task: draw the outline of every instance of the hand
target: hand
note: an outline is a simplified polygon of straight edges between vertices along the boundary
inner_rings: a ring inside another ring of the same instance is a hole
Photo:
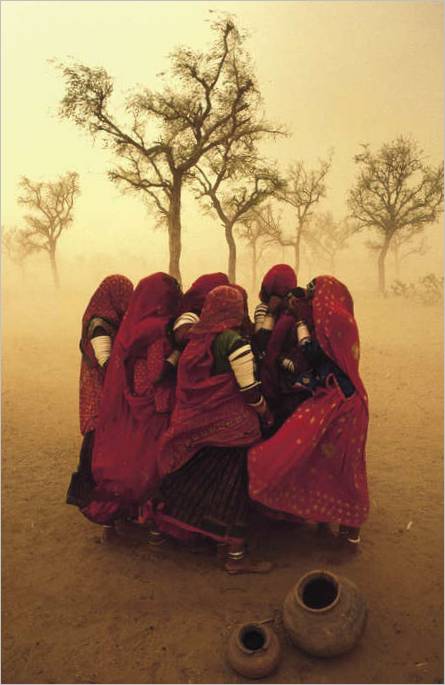
[[[296,298],[293,294],[289,294],[287,301],[287,308],[288,312],[294,316],[297,320],[302,318],[304,313],[304,306],[301,298]]]
[[[278,313],[282,305],[282,298],[278,296],[274,295],[272,295],[269,300],[268,305],[268,309],[270,314],[274,315]]]
[[[261,421],[265,427],[270,428],[274,423],[274,417],[272,413],[268,407],[266,405],[266,409],[264,413],[261,417]]]
[[[153,383],[156,385],[166,380],[176,378],[176,367],[167,361],[165,361],[160,375],[158,379]]]

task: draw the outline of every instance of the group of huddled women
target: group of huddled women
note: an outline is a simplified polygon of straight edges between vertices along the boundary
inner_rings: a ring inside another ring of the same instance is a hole
[[[359,374],[359,338],[351,293],[333,276],[318,276],[305,288],[298,287],[295,272],[288,265],[276,265],[264,276],[253,321],[249,318],[247,293],[221,272],[200,276],[184,294],[175,278],[159,272],[142,279],[135,289],[125,276],[107,276],[93,295],[84,313],[81,332],[80,427],[84,437],[77,471],[72,477],[66,498],[90,520],[102,526],[105,541],[117,537],[122,521],[147,528],[148,543],[156,547],[172,536],[186,542],[202,536],[215,542],[217,552],[228,574],[269,571],[271,563],[253,561],[247,552],[246,535],[249,512],[255,507],[264,514],[294,522],[309,521],[330,532],[341,545],[357,550],[361,526],[369,513],[365,457],[368,417],[367,395]]]

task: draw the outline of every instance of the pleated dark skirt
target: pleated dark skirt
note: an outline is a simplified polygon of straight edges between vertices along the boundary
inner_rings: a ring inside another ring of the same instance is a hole
[[[66,503],[76,506],[80,508],[86,506],[90,501],[95,484],[92,474],[92,458],[95,431],[88,431],[85,435],[82,443],[77,471],[72,474],[66,497]]]
[[[156,519],[162,520],[191,532],[197,532],[218,541],[232,541],[245,539],[249,507],[247,463],[247,448],[237,448],[205,447],[201,450],[186,464],[163,479],[152,499]]]

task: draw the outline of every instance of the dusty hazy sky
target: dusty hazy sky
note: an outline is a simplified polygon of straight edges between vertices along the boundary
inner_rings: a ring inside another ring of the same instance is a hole
[[[352,157],[363,141],[376,147],[402,133],[414,136],[434,163],[443,158],[443,8],[441,2],[332,1],[326,2],[142,2],[74,1],[26,2],[2,1],[2,223],[8,226],[20,223],[22,209],[16,204],[17,186],[21,174],[44,181],[73,168],[80,174],[82,195],[77,204],[74,227],[64,236],[61,251],[76,255],[87,247],[112,253],[118,244],[134,254],[148,245],[166,266],[166,242],[163,236],[148,229],[154,222],[139,199],[124,197],[106,178],[108,154],[70,123],[57,119],[58,103],[64,92],[61,79],[47,59],[65,60],[69,56],[91,66],[104,66],[115,79],[117,93],[123,93],[140,82],[154,88],[161,84],[156,74],[168,68],[168,54],[178,43],[204,48],[211,40],[209,9],[230,11],[249,32],[248,48],[254,59],[268,117],[287,125],[293,137],[267,146],[267,153],[285,166],[293,160],[302,159],[309,164],[326,155],[329,148],[335,148],[333,169],[329,178],[329,195],[323,206],[332,209],[339,218],[345,211],[345,198],[355,173]],[[183,266],[194,276],[197,258],[206,256],[211,244],[215,270],[226,266],[226,251],[223,237],[210,217],[202,217],[189,198],[185,204]],[[206,226],[207,243],[198,239]]]

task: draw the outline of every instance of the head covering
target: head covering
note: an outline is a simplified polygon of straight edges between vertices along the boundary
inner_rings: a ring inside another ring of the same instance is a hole
[[[190,311],[200,314],[202,308],[206,297],[210,291],[219,286],[228,285],[229,281],[227,275],[221,272],[214,273],[203,275],[193,282],[191,286],[182,297],[179,310],[179,314]]]
[[[170,319],[176,317],[180,295],[180,288],[178,282],[172,277],[160,271],[141,280],[135,290],[129,304],[127,314],[119,332],[116,342],[126,356],[148,345],[164,331],[165,326]]]
[[[176,315],[180,296],[180,291],[177,281],[172,277],[162,272],[158,272],[141,280],[138,284],[130,301],[126,316],[120,328],[114,344],[105,381],[103,398],[101,409],[100,424],[106,422],[110,416],[117,418],[122,411],[122,405],[127,387],[125,367],[126,362],[145,355],[147,347],[161,337],[166,335],[166,328],[168,321]]]
[[[297,278],[294,270],[289,265],[283,264],[278,264],[271,268],[266,274],[263,279],[260,294],[260,300],[268,299],[273,295],[283,297],[291,290],[297,286]]]
[[[176,403],[169,428],[161,442],[158,465],[161,476],[185,464],[201,447],[212,445],[224,447],[249,445],[260,438],[258,417],[252,408],[247,405],[241,394],[232,372],[213,374],[214,358],[212,347],[216,336],[227,329],[241,326],[245,316],[245,300],[239,287],[223,285],[215,288],[208,294],[201,312],[200,321],[191,329],[189,341],[179,360],[176,391]]]
[[[354,316],[354,308],[351,294],[345,285],[332,276],[318,276],[315,280],[315,285],[312,303],[313,318],[317,340],[325,353],[347,374],[363,401],[367,406],[367,395],[359,374],[359,364],[360,348],[358,328]]]
[[[250,318],[249,314],[248,303],[248,294],[246,290],[241,286],[237,284],[233,284],[232,287],[238,290],[242,294],[244,303],[244,316],[240,331],[242,336],[250,339],[254,332],[255,328],[253,323]]]
[[[133,285],[129,279],[122,275],[117,274],[106,277],[100,284],[92,296],[86,308],[82,318],[82,328],[80,346],[83,356],[90,366],[98,366],[96,358],[88,336],[88,328],[89,324],[93,318],[102,318],[116,330],[117,330],[123,318],[128,306],[130,298],[133,292]]]
[[[245,301],[242,293],[238,287],[224,285],[213,289],[207,296],[201,312],[200,321],[193,328],[190,334],[193,337],[219,333],[227,329],[241,326],[245,315]]]
[[[180,297],[180,290],[175,279],[164,273],[157,273],[141,280],[135,290],[130,302],[127,313],[114,344],[105,379],[103,394],[96,429],[93,453],[92,470],[96,485],[92,501],[84,511],[87,517],[99,523],[108,523],[121,512],[133,511],[149,487],[153,486],[157,478],[156,453],[159,436],[167,429],[169,414],[159,408],[159,393],[169,390],[156,385],[150,375],[150,367],[162,368],[165,354],[171,351],[166,332],[167,322],[176,315]],[[135,367],[144,361],[148,381],[146,389],[141,393],[134,392]]]

